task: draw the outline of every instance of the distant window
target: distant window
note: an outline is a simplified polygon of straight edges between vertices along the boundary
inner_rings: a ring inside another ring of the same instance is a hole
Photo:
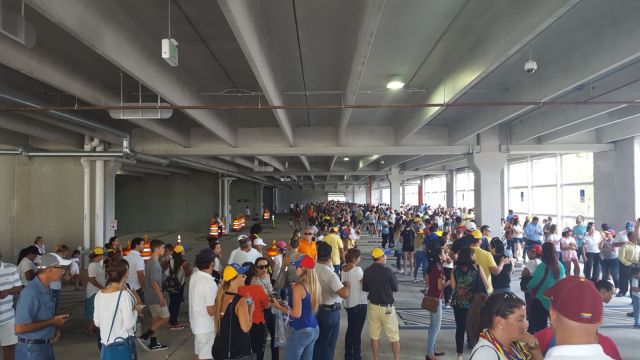
[[[346,199],[345,194],[346,193],[328,193],[327,198],[328,201],[334,201],[345,202]]]

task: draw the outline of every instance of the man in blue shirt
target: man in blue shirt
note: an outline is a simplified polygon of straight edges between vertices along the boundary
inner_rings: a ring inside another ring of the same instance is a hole
[[[538,244],[538,245],[542,245],[542,241],[543,231],[542,227],[539,224],[539,217],[534,216],[529,224],[525,227],[524,231],[524,235],[527,240],[526,245],[527,250],[530,246]]]
[[[64,267],[70,265],[70,260],[65,260],[53,252],[42,255],[37,275],[22,291],[17,304],[15,316],[15,331],[18,338],[18,343],[16,349],[16,359],[56,360],[52,345],[58,341],[61,335],[60,328],[69,318],[69,314],[55,316],[55,305],[50,287],[51,282],[60,280],[65,271]]]
[[[582,215],[579,215],[576,219],[576,224],[573,228],[572,232],[577,244],[578,250],[578,259],[580,259],[582,255],[582,247],[584,236],[586,232],[587,226],[583,224],[583,219]]]

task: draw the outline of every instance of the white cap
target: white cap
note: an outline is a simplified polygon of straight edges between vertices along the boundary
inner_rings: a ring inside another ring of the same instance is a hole
[[[266,245],[262,239],[261,238],[257,238],[256,240],[255,238],[253,245],[256,246],[266,246]]]
[[[476,228],[477,228],[475,223],[470,221],[465,225],[468,230],[476,230]]]
[[[243,234],[241,235],[239,235],[237,240],[240,241],[244,239],[247,239],[248,237],[247,235]]]
[[[58,267],[67,266],[71,264],[71,260],[66,260],[61,257],[55,253],[48,253],[41,256],[39,268],[44,269],[54,267]]]

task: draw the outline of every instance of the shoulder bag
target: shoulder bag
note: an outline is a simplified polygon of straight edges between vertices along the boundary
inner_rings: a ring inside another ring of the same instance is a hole
[[[135,344],[132,336],[125,339],[121,337],[116,338],[113,343],[109,344],[108,345],[118,311],[119,305],[123,290],[120,290],[118,297],[117,302],[108,337],[107,338],[107,345],[101,345],[101,360],[130,360],[136,358]]]

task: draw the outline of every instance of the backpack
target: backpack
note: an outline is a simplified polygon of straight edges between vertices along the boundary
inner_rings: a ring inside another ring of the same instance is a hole
[[[163,290],[169,293],[178,293],[182,290],[182,285],[177,276],[177,274],[172,266],[169,266],[169,276],[164,280],[162,284]]]

